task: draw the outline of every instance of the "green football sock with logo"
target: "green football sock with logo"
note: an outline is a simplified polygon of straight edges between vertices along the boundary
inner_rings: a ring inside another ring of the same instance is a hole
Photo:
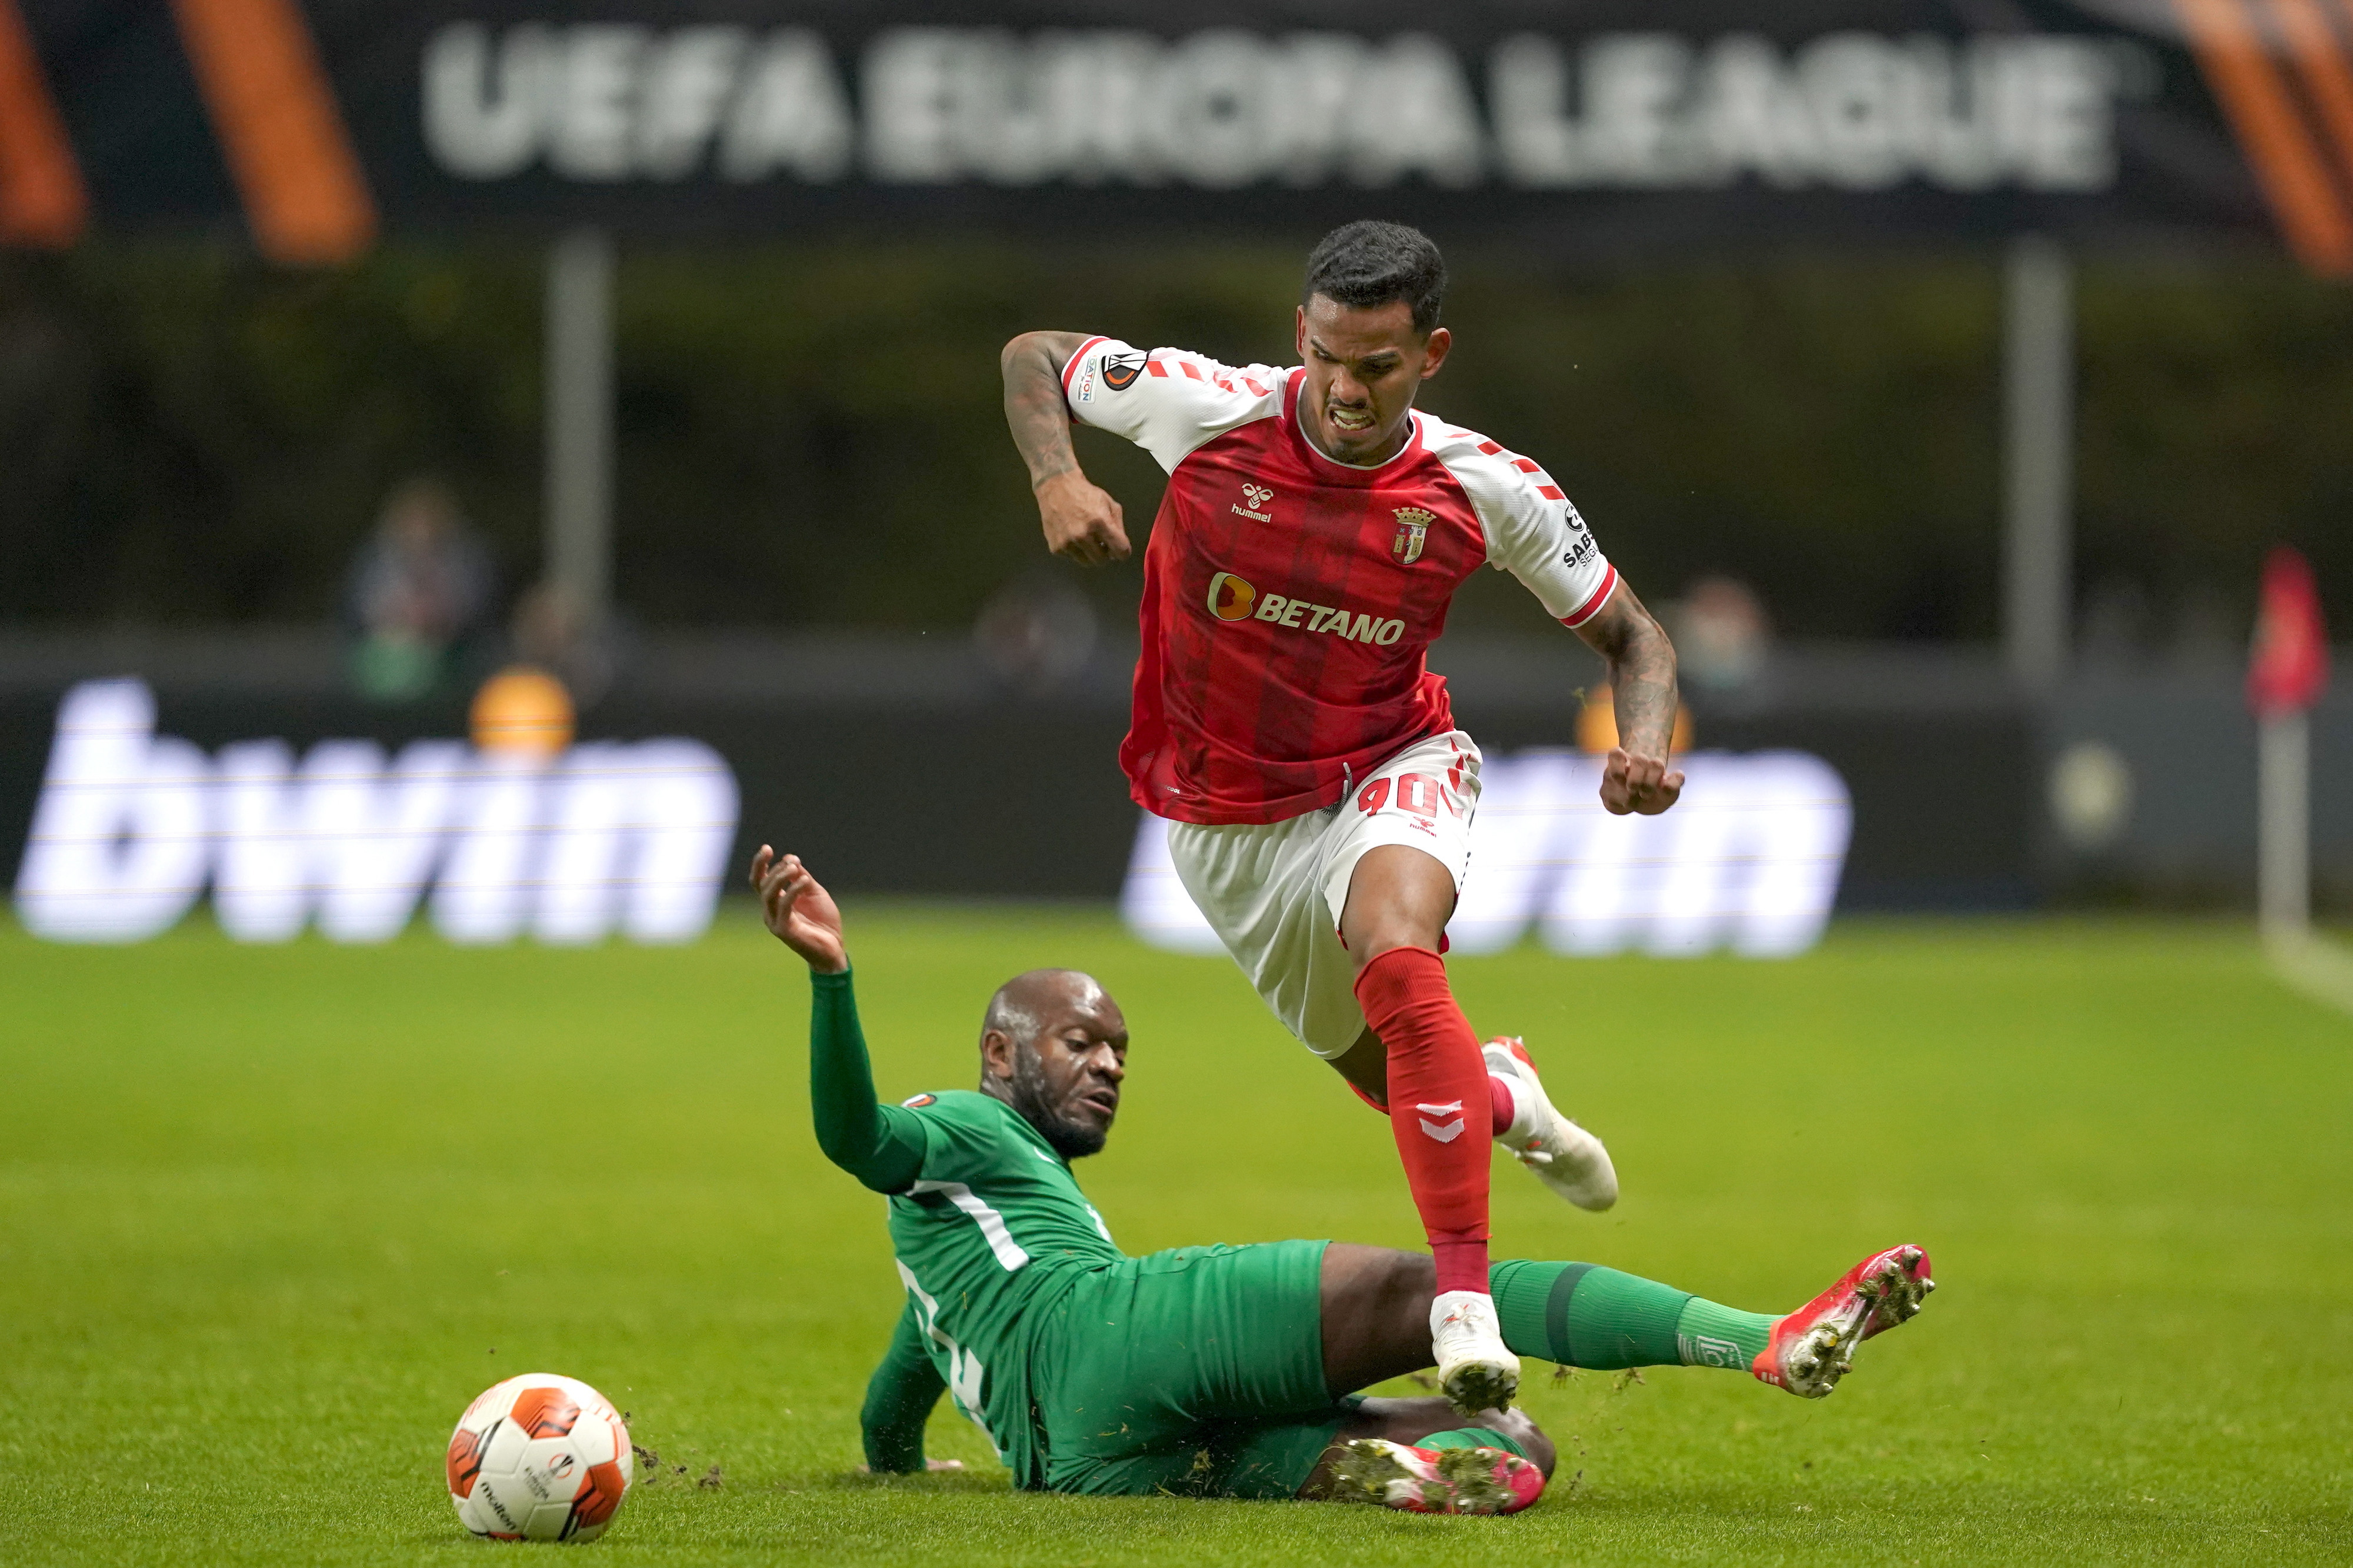
[[[1746,1372],[1766,1350],[1778,1316],[1738,1310],[1694,1296],[1687,1302],[1677,1322],[1677,1338],[1683,1364],[1716,1366]]]
[[[1491,1287],[1504,1340],[1514,1352],[1585,1369],[1609,1370],[1654,1365],[1710,1365],[1746,1370],[1768,1342],[1775,1316],[1732,1310],[1671,1287],[1600,1266],[1581,1263],[1505,1260],[1491,1268]]]

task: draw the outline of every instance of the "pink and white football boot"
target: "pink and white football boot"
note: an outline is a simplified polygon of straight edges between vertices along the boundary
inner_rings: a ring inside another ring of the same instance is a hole
[[[1556,1110],[1545,1093],[1539,1075],[1522,1040],[1515,1037],[1495,1037],[1482,1045],[1482,1057],[1490,1076],[1501,1078],[1511,1091],[1515,1113],[1511,1126],[1497,1139],[1553,1192],[1579,1208],[1596,1212],[1611,1207],[1619,1196],[1619,1182],[1610,1158],[1601,1141]]]
[[[1542,1495],[1546,1478],[1533,1461],[1493,1447],[1420,1447],[1373,1437],[1348,1442],[1334,1467],[1335,1500],[1371,1503],[1418,1513],[1494,1515],[1514,1513],[1533,1504]]]
[[[1864,1259],[1806,1306],[1775,1322],[1767,1346],[1752,1363],[1752,1375],[1806,1398],[1825,1397],[1852,1368],[1853,1351],[1862,1342],[1913,1318],[1936,1287],[1925,1250],[1908,1244],[1881,1251]]]

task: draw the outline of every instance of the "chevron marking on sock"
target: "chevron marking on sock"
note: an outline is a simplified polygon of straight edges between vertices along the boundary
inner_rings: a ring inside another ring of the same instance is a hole
[[[1451,1142],[1461,1134],[1465,1125],[1461,1100],[1440,1104],[1421,1103],[1415,1108],[1425,1114],[1420,1120],[1419,1125],[1422,1131],[1434,1140],[1442,1142]],[[1431,1116],[1438,1116],[1441,1121],[1433,1122]]]

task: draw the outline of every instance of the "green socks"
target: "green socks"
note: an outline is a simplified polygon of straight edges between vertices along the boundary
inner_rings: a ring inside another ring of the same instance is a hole
[[[1609,1370],[1653,1365],[1695,1364],[1746,1370],[1767,1345],[1774,1316],[1738,1311],[1639,1277],[1591,1264],[1506,1260],[1491,1268],[1491,1286],[1505,1342],[1514,1352],[1581,1368]]]
[[[1768,1344],[1775,1316],[1738,1310],[1692,1296],[1678,1319],[1676,1333],[1682,1364],[1748,1370]]]
[[[1505,1342],[1514,1352],[1583,1368],[1608,1370],[1681,1363],[1675,1327],[1690,1294],[1607,1268],[1581,1263],[1550,1263],[1513,1260],[1491,1268],[1491,1285]]]
[[[1437,1432],[1425,1436],[1415,1446],[1426,1448],[1463,1448],[1484,1447],[1503,1450],[1525,1458],[1529,1457],[1522,1445],[1508,1435],[1492,1428],[1468,1427]]]

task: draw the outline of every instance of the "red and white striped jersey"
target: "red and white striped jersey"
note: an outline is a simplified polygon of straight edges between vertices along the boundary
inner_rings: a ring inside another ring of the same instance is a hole
[[[1578,626],[1606,603],[1618,579],[1577,512],[1538,464],[1418,411],[1405,448],[1383,464],[1363,468],[1339,463],[1311,444],[1294,417],[1304,370],[1227,366],[1197,354],[1092,337],[1071,360],[1062,376],[1067,406],[1078,420],[1124,436],[1151,452],[1170,475],[1147,549],[1131,729],[1119,753],[1135,801],[1162,817],[1199,824],[1267,824],[1335,803],[1351,781],[1418,738],[1453,728],[1444,680],[1426,669],[1427,646],[1440,635],[1455,588],[1482,563],[1514,574],[1563,625]]]

